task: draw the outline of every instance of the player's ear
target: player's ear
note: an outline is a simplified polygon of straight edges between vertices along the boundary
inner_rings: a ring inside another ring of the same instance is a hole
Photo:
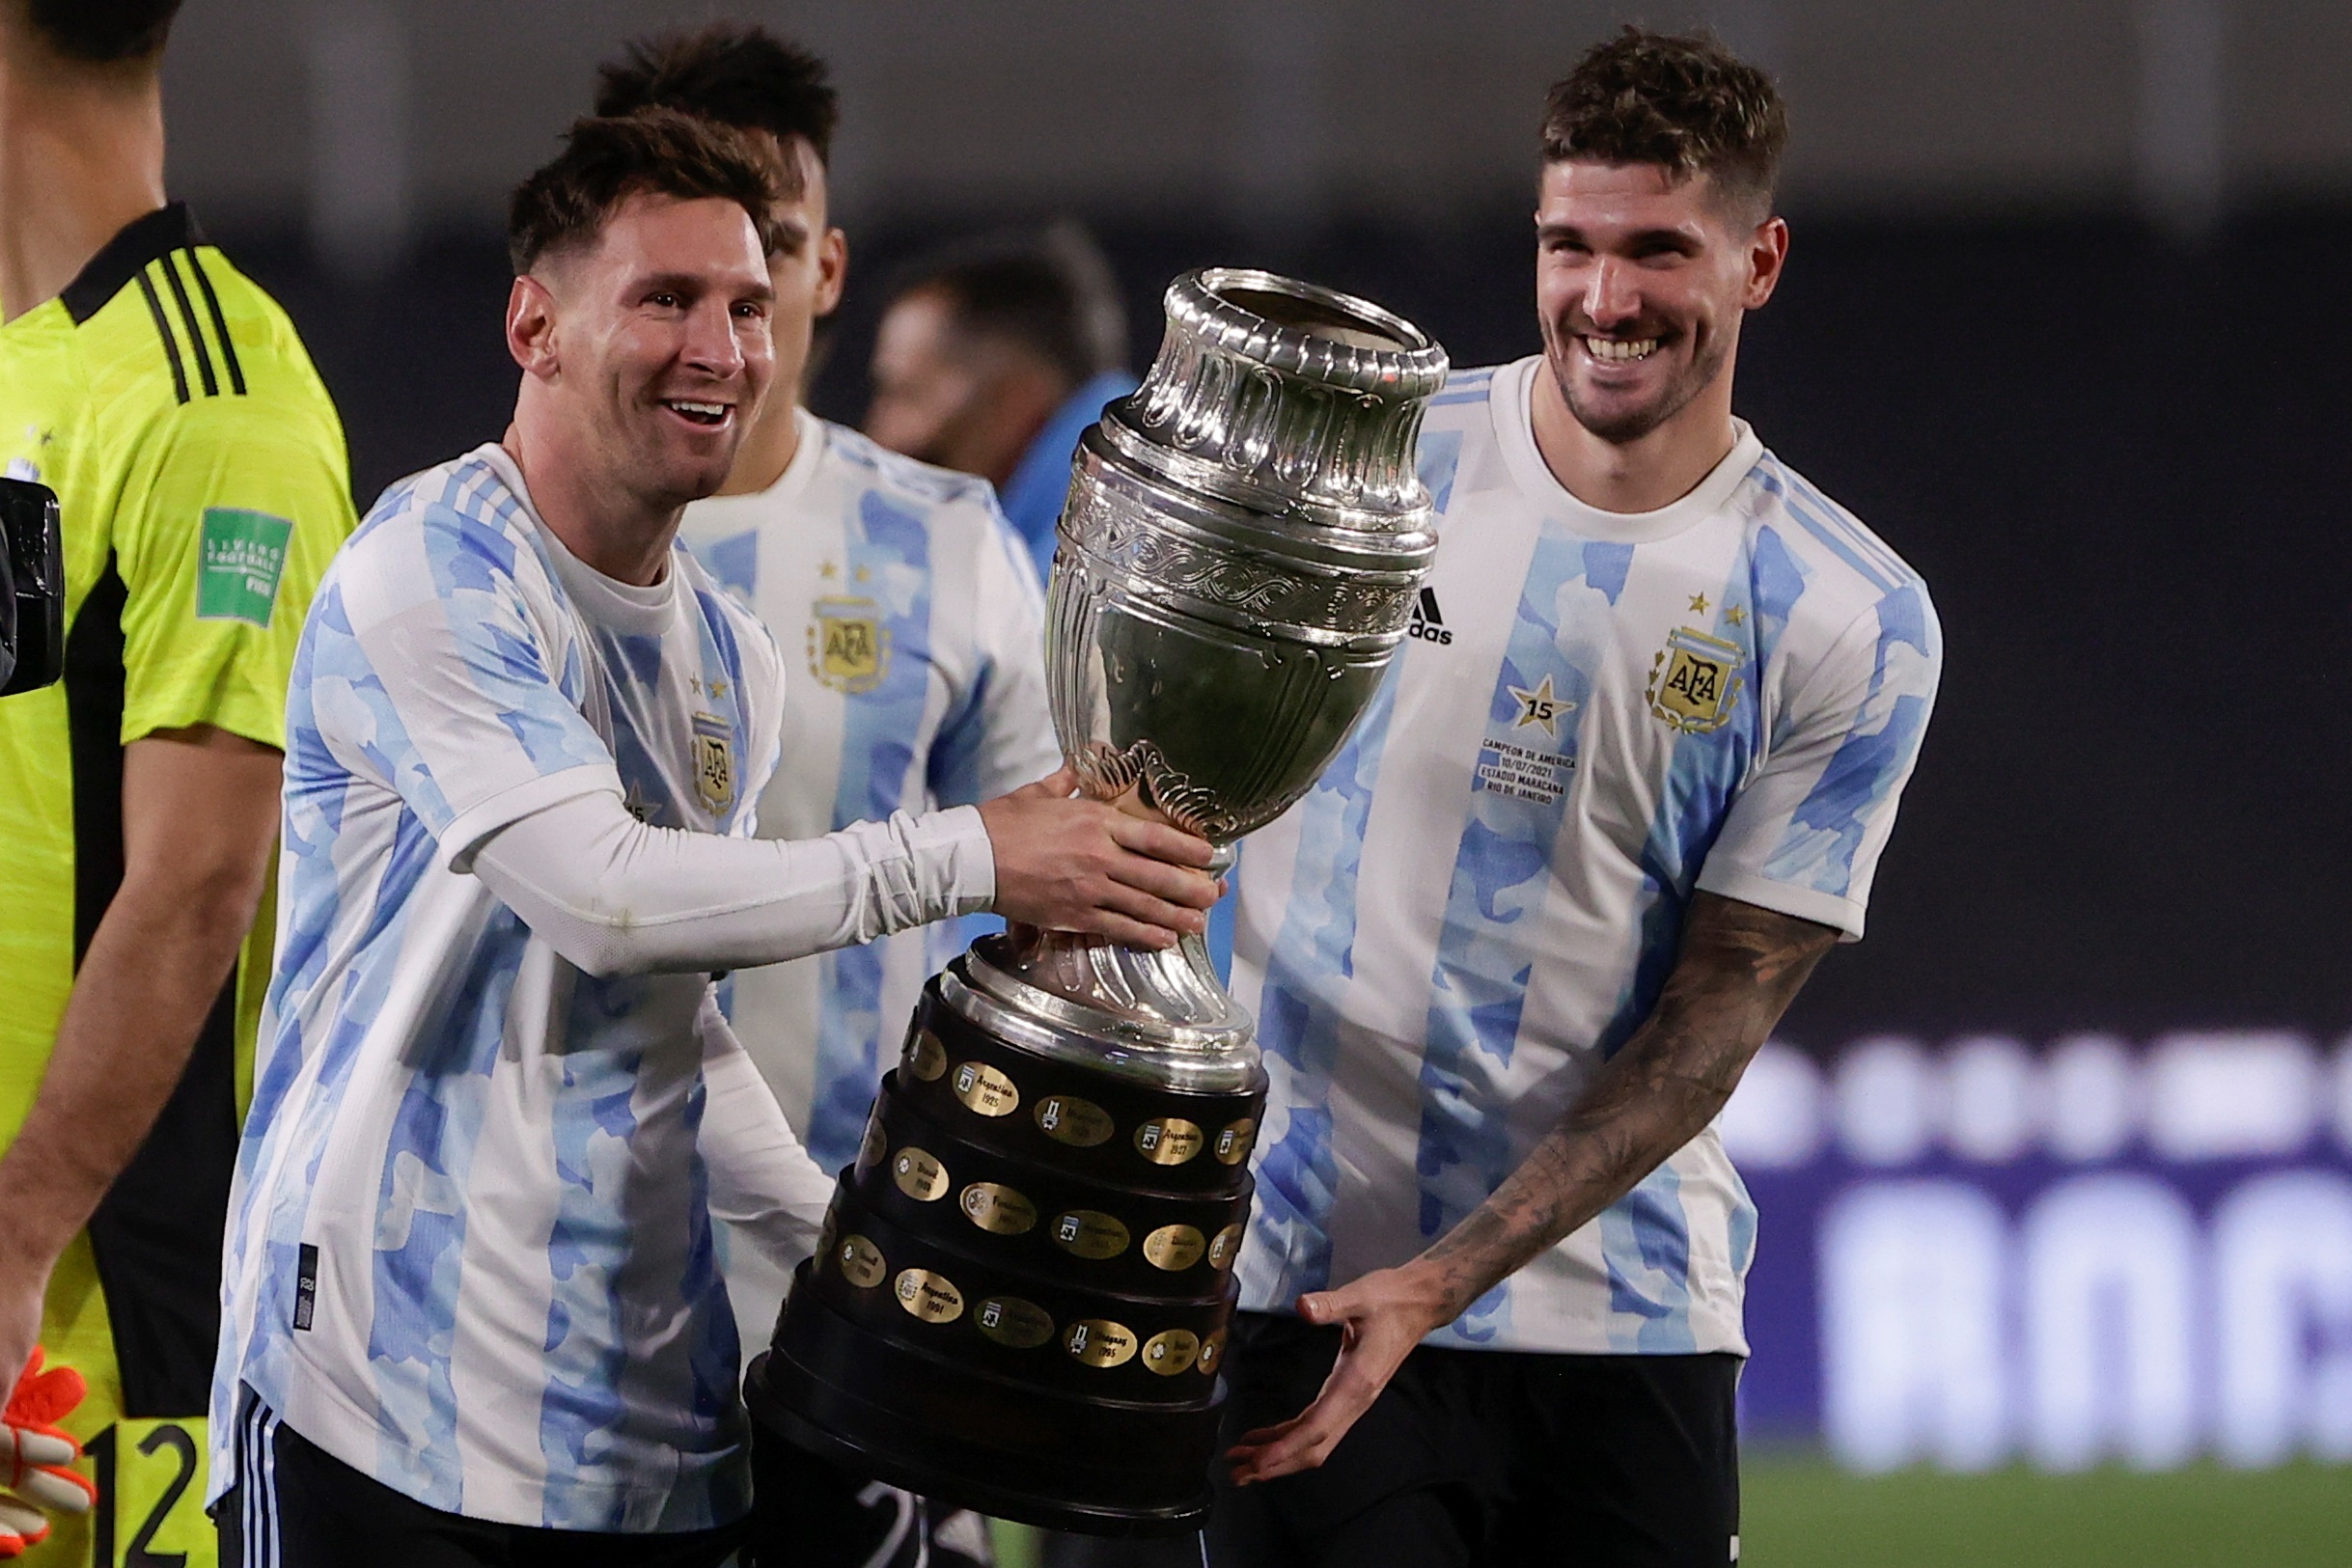
[[[559,368],[555,340],[555,300],[546,286],[535,276],[525,275],[513,279],[506,318],[506,339],[511,355],[526,373],[543,379],[551,378]]]
[[[1755,229],[1750,244],[1750,277],[1743,303],[1745,309],[1757,309],[1767,302],[1775,290],[1785,265],[1789,244],[1789,231],[1785,220],[1777,215],[1769,217]]]
[[[818,244],[818,278],[815,300],[815,315],[821,317],[831,315],[838,307],[844,292],[848,256],[848,248],[844,231],[835,226],[826,230]]]

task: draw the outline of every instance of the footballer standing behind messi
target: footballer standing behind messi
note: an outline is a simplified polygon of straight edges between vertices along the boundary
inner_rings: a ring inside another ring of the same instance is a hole
[[[701,564],[772,631],[787,661],[779,764],[758,801],[759,833],[765,838],[811,838],[898,811],[975,804],[1055,771],[1061,760],[1044,688],[1041,596],[1027,551],[1000,512],[986,481],[903,457],[805,409],[800,402],[816,322],[839,304],[847,262],[846,236],[829,223],[827,159],[838,105],[821,59],[754,27],[719,24],[640,42],[601,69],[595,112],[608,117],[658,105],[734,128],[773,154],[781,194],[769,264],[776,376],[721,491],[687,508],[679,535]],[[853,1160],[872,1100],[926,979],[964,947],[973,933],[951,922],[732,976],[722,989],[723,1008],[816,1164],[831,1172]],[[781,1520],[795,1568],[880,1568],[944,1557],[983,1528],[970,1513],[935,1520],[924,1499],[844,1473],[816,1456],[763,1437],[757,1461],[761,1517]],[[722,1261],[744,1344],[765,1346],[789,1279],[770,1256],[723,1233]]]
[[[53,1371],[10,1406],[8,1423],[58,1427],[81,1443],[95,1505],[49,1527],[39,1508],[0,1496],[0,1554],[50,1565],[213,1561],[201,1459],[219,1307],[220,1244],[258,1005],[269,951],[263,909],[276,827],[287,682],[310,592],[353,524],[342,426],[286,314],[206,239],[189,209],[167,200],[160,65],[177,0],[0,0],[0,464],[59,493],[69,617],[63,683],[0,701],[0,1383],[13,1384],[37,1340]],[[63,1389],[75,1377],[88,1389],[77,1409]]]
[[[751,1505],[737,1332],[712,1244],[714,1215],[784,1264],[808,1252],[830,1193],[718,1008],[712,973],[784,961],[977,910],[1160,947],[1202,927],[1217,891],[1205,841],[1073,798],[1065,772],[990,801],[788,841],[755,838],[755,807],[778,764],[785,664],[769,635],[676,541],[682,509],[723,484],[773,378],[773,161],[736,132],[661,109],[583,122],[512,199],[507,343],[523,374],[507,437],[393,486],[327,573],[305,628],[291,687],[279,948],[231,1212],[214,1414],[214,1508],[226,1562],[283,1565],[718,1563]]]
[[[1779,282],[1789,237],[1771,202],[1786,117],[1772,82],[1713,41],[1628,30],[1582,59],[1546,105],[1536,234],[1540,356],[1454,375],[1431,405],[1420,447],[1443,541],[1421,600],[1424,634],[1404,646],[1360,729],[1304,802],[1242,848],[1232,989],[1256,1009],[1271,1085],[1229,1374],[1241,1440],[1211,1527],[1219,1568],[1556,1562],[1719,1568],[1739,1558],[1735,1396],[1757,1214],[1712,1126],[1749,1060],[1825,951],[1861,936],[1871,881],[1933,704],[1942,641],[1923,583],[1887,545],[1772,454],[1731,408],[1739,326]]]

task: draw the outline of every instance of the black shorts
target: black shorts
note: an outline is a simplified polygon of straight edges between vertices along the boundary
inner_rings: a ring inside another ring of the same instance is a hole
[[[740,1527],[686,1533],[635,1534],[567,1531],[487,1522],[431,1509],[338,1461],[284,1424],[247,1389],[240,1389],[235,1453],[235,1484],[213,1505],[222,1568],[714,1568],[728,1558],[743,1533]]]
[[[1559,1355],[1421,1348],[1414,1350],[1380,1397],[1317,1470],[1241,1489],[1222,1483],[1208,1531],[1214,1568],[1461,1568],[1539,1563],[1566,1568],[1724,1568],[1737,1561],[1738,1488],[1734,1400],[1740,1359],[1729,1354],[1668,1356]],[[1290,1316],[1238,1314],[1225,1369],[1231,1391],[1228,1437],[1290,1418],[1311,1402],[1330,1370],[1341,1335]]]

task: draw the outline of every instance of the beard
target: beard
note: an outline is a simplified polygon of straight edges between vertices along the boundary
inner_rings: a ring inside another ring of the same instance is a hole
[[[724,483],[747,428],[739,407],[729,438],[701,453],[681,448],[671,431],[655,422],[650,429],[644,417],[624,428],[609,452],[607,483],[650,510],[672,511],[716,492]],[[671,417],[655,411],[650,420],[657,422]]]
[[[1621,447],[1643,438],[1678,413],[1722,371],[1729,351],[1729,342],[1717,336],[1646,402],[1628,406],[1601,407],[1581,397],[1573,374],[1563,368],[1564,351],[1547,343],[1546,361],[1566,407],[1582,427],[1603,442]]]

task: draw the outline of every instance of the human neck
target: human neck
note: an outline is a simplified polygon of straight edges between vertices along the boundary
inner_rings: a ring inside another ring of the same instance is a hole
[[[1731,367],[1728,359],[1721,372],[1687,404],[1655,428],[1626,444],[1609,443],[1586,428],[1570,411],[1547,362],[1537,364],[1532,401],[1535,442],[1550,472],[1572,496],[1600,510],[1627,515],[1655,511],[1686,496],[1730,453],[1737,440],[1730,405]]]
[[[603,575],[633,587],[652,587],[662,582],[684,506],[650,502],[612,481],[587,454],[573,452],[526,408],[520,405],[502,444],[520,471],[539,518],[576,559]]]
[[[727,480],[716,494],[730,496],[763,492],[779,481],[797,454],[801,438],[798,418],[798,399],[783,395],[781,378],[762,404],[758,418],[743,440]]]
[[[148,63],[99,69],[56,59],[20,36],[0,36],[0,319],[14,319],[61,293],[96,254],[125,226],[164,205],[164,135],[159,73]],[[13,33],[12,24],[0,21],[0,34]]]

